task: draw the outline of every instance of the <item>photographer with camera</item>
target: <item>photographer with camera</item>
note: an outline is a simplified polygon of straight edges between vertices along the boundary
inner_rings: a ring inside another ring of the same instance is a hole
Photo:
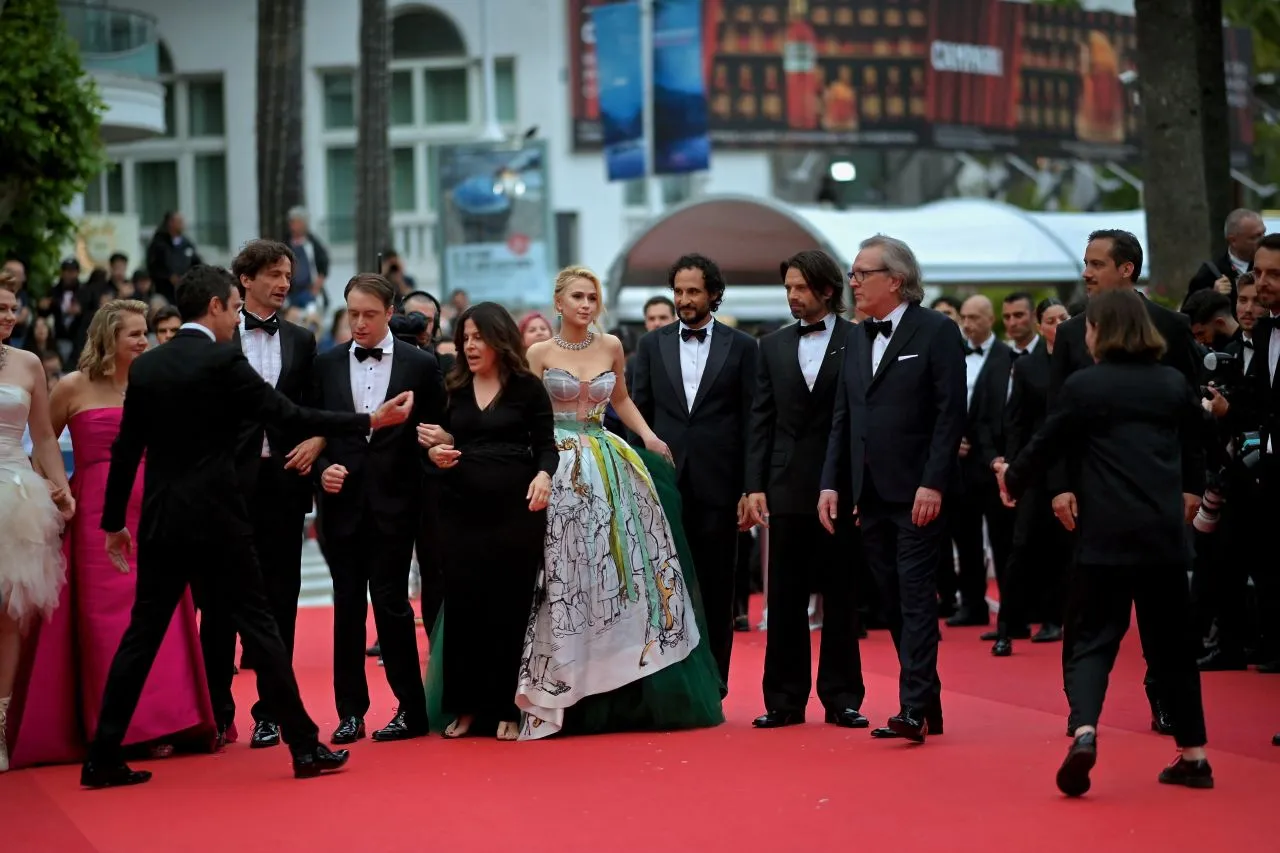
[[[1257,431],[1258,462],[1251,473],[1256,489],[1254,499],[1241,502],[1237,531],[1230,538],[1235,555],[1233,563],[1253,577],[1258,605],[1258,623],[1262,633],[1256,654],[1260,672],[1280,673],[1280,566],[1265,547],[1261,531],[1280,514],[1280,461],[1275,454],[1276,435],[1280,430],[1280,386],[1276,385],[1277,363],[1280,358],[1280,233],[1271,233],[1260,239],[1254,258],[1254,275],[1257,299],[1266,312],[1255,323],[1251,337],[1253,351],[1239,388],[1230,402],[1227,420],[1232,432],[1238,436]]]
[[[1234,315],[1228,297],[1207,289],[1191,294],[1183,306],[1198,340],[1213,349],[1204,359],[1209,382],[1204,390],[1208,408],[1216,419],[1215,436],[1208,449],[1209,475],[1202,505],[1194,520],[1197,557],[1193,587],[1203,628],[1216,621],[1216,643],[1198,663],[1202,671],[1245,670],[1248,644],[1248,580],[1253,571],[1252,540],[1257,524],[1257,466],[1260,456],[1257,437],[1239,417],[1228,417],[1230,404],[1245,381],[1254,354],[1252,332],[1260,311],[1253,274],[1244,272],[1236,281],[1237,295]]]

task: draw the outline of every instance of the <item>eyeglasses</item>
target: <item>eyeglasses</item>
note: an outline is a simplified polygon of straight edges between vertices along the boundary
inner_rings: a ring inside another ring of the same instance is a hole
[[[858,283],[865,283],[866,279],[871,275],[882,272],[889,272],[889,268],[876,268],[878,269],[862,270],[853,269],[849,273],[849,277]]]

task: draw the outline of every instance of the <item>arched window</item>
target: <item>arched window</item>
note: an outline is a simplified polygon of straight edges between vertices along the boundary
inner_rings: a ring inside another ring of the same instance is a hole
[[[230,248],[223,79],[221,75],[180,75],[173,51],[162,39],[158,46],[159,82],[164,86],[166,131],[162,137],[109,147],[107,153],[111,163],[106,171],[85,190],[85,210],[89,213],[136,213],[142,245],[138,257],[129,259],[135,267],[143,266],[142,250],[166,211],[177,210],[185,214],[188,236],[209,260]]]
[[[430,146],[435,143],[458,141],[480,131],[484,114],[482,70],[458,25],[450,16],[430,6],[417,4],[395,8],[390,25],[392,43],[390,100],[391,180],[392,206],[395,223],[429,229],[437,201],[437,185],[431,165]],[[322,73],[322,105],[326,151],[327,235],[331,243],[351,243],[354,235],[354,150],[358,110],[354,70],[344,69]],[[499,122],[512,128],[516,125],[515,64],[512,57],[500,57],[495,60],[496,110]],[[414,246],[396,246],[412,255]]]

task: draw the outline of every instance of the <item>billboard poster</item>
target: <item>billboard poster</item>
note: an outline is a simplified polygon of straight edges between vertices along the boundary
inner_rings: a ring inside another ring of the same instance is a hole
[[[638,1],[601,6],[593,11],[591,18],[595,38],[601,43],[609,45],[609,49],[598,53],[595,60],[598,84],[598,102],[607,177],[608,181],[622,181],[643,178],[647,175],[648,142],[644,132],[644,100],[645,96],[641,33],[641,11]]]
[[[702,65],[702,0],[653,0],[653,95],[654,171],[658,174],[681,174],[709,169],[711,143],[709,136],[707,102]]]
[[[480,143],[432,146],[440,195],[436,209],[440,212],[439,231],[442,280],[446,290],[465,289],[473,301],[496,301],[512,309],[545,304],[551,291],[550,206],[545,141],[531,141],[515,147],[505,144]]]
[[[710,140],[718,148],[767,148],[791,145],[913,147],[974,151],[1016,151],[1030,155],[1116,159],[1133,159],[1141,150],[1139,109],[1132,84],[1137,63],[1134,17],[1051,5],[979,0],[703,0],[703,70],[708,100]],[[592,87],[582,72],[594,63],[595,45],[584,39],[577,21],[605,0],[569,0],[573,134],[576,151],[600,149],[600,128],[592,106]],[[1234,163],[1247,162],[1253,134],[1247,99],[1252,60],[1249,32],[1231,29],[1225,40]]]

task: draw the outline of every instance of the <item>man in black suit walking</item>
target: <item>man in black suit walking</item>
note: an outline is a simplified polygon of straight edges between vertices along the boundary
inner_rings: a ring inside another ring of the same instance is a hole
[[[241,298],[231,273],[219,267],[195,266],[183,277],[176,298],[185,324],[172,341],[139,357],[132,367],[120,431],[114,445],[101,526],[107,533],[106,547],[116,566],[127,573],[132,538],[123,521],[141,458],[146,454],[145,487],[138,539],[136,598],[130,621],[111,665],[95,737],[82,770],[81,783],[89,787],[132,785],[150,780],[150,772],[132,770],[122,762],[121,746],[144,685],[180,598],[191,583],[199,607],[205,614],[227,612],[256,661],[259,692],[281,724],[292,754],[295,777],[303,778],[341,767],[348,758],[346,751],[331,752],[317,742],[317,728],[303,706],[289,659],[270,609],[254,546],[254,531],[237,474],[235,456],[241,424],[252,418],[297,432],[357,434],[405,422],[413,406],[412,393],[396,397],[369,414],[334,414],[299,408],[265,383],[231,341],[240,318]],[[206,660],[210,675],[222,680],[216,691],[229,690],[230,668]]]
[[[872,736],[923,742],[928,734],[942,734],[941,684],[937,670],[939,631],[935,574],[945,534],[943,495],[955,484],[957,456],[966,425],[964,347],[958,326],[944,315],[920,306],[924,295],[919,265],[911,249],[899,239],[878,235],[863,242],[851,272],[857,309],[868,317],[846,347],[821,484],[818,513],[827,532],[834,532],[841,513],[841,479],[849,477],[847,503],[860,515],[865,550],[882,597],[900,663],[900,709],[883,728],[872,730]]]
[[[312,506],[313,482],[307,475],[324,440],[253,419],[242,424],[236,464],[254,528],[254,540],[270,607],[291,660],[293,655],[300,588],[304,517]],[[234,339],[255,371],[268,383],[298,406],[310,390],[316,341],[307,329],[283,320],[280,315],[291,288],[294,253],[283,243],[256,239],[245,246],[231,265],[245,304]],[[281,731],[269,708],[261,699],[252,708],[254,727],[249,746],[257,749],[279,744]],[[234,664],[234,633],[228,623],[202,616],[202,637],[222,632],[226,667]],[[234,704],[227,694],[227,712],[218,723],[225,728],[234,717]]]
[[[1143,262],[1143,250],[1135,235],[1122,230],[1099,230],[1091,234],[1085,251],[1083,276],[1087,295],[1110,290],[1133,289],[1139,279]],[[1144,298],[1143,302],[1150,318],[1167,344],[1160,363],[1177,369],[1192,387],[1198,388],[1202,360],[1187,317]],[[1051,361],[1049,397],[1049,414],[1053,411],[1066,379],[1076,371],[1092,367],[1096,362],[1086,345],[1086,318],[1081,314],[1065,322],[1059,327]],[[1070,486],[1070,474],[1065,463],[1059,462],[1045,476],[1054,514],[1068,531],[1074,531],[1078,508],[1077,498]],[[1174,728],[1166,702],[1162,701],[1160,688],[1148,673],[1146,685],[1152,712],[1152,729],[1170,735]],[[1063,652],[1064,660],[1069,657],[1071,637],[1066,635]],[[1139,638],[1143,636],[1142,621],[1138,621]]]
[[[720,307],[726,285],[718,265],[702,255],[692,254],[679,258],[668,273],[680,321],[642,337],[634,359],[632,397],[645,420],[672,451],[683,501],[683,524],[701,586],[708,627],[708,643],[727,689],[733,633],[734,580],[739,526],[744,517],[745,438],[756,374],[757,344],[751,336],[714,320],[712,314]]]
[[[322,488],[319,515],[334,584],[334,691],[340,723],[330,739],[334,744],[350,744],[365,736],[364,718],[371,704],[364,667],[368,602],[371,602],[387,679],[400,705],[390,723],[372,735],[378,741],[404,740],[429,733],[412,607],[407,594],[412,551],[423,520],[424,454],[417,441],[416,424],[442,422],[446,395],[436,357],[391,335],[389,323],[394,311],[395,289],[388,280],[373,273],[352,277],[344,293],[353,338],[349,345],[332,349],[316,358],[313,404],[330,411],[371,411],[383,401],[408,390],[417,398],[411,423],[374,436],[346,436],[330,440],[315,463]]]
[[[868,722],[859,709],[865,696],[855,606],[855,577],[862,555],[855,520],[847,510],[836,522],[836,536],[827,535],[813,516],[838,387],[839,365],[854,325],[839,316],[843,311],[844,275],[835,261],[822,251],[807,250],[780,264],[791,313],[799,322],[764,337],[759,344],[759,366],[748,438],[748,464],[746,478],[748,522],[769,529],[768,627],[763,682],[765,713],[752,723],[759,729],[803,723],[812,683],[807,602],[815,584],[823,596],[823,617],[817,684],[827,723],[850,728],[867,728]]]

